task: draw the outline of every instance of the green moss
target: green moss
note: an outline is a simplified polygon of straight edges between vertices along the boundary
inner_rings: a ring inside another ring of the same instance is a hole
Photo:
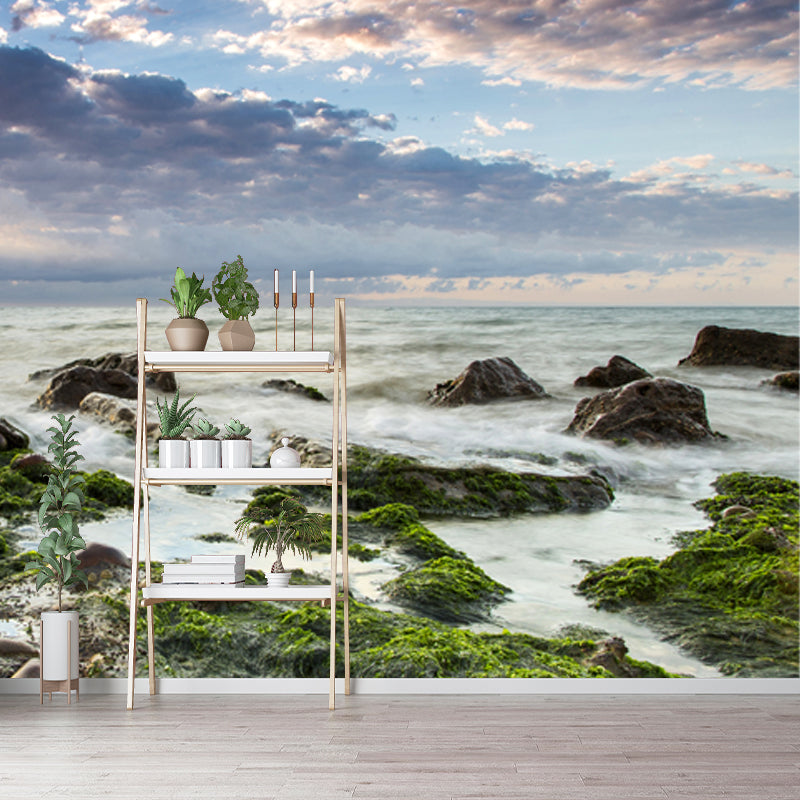
[[[120,478],[107,470],[101,469],[93,473],[85,474],[85,482],[84,490],[86,497],[99,501],[109,507],[127,507],[133,504],[133,485],[129,482]]]
[[[419,611],[432,618],[457,623],[469,622],[485,618],[490,608],[502,600],[511,589],[488,577],[484,571],[469,561],[445,556],[424,563],[419,567],[409,570],[381,587],[394,602]]]
[[[421,560],[428,560],[446,557],[452,559],[466,559],[465,553],[456,550],[423,525],[418,523],[408,525],[389,534],[386,538],[386,543],[396,548],[399,552]]]
[[[724,667],[726,674],[798,677],[798,483],[777,477],[739,473],[720,476],[714,484],[720,494],[697,503],[715,523],[708,529],[686,532],[674,537],[679,549],[659,563],[651,558],[624,558],[609,566],[590,571],[577,587],[599,607],[626,610],[653,626],[708,663]],[[753,516],[740,514],[722,518],[723,510],[736,504],[754,510]]]
[[[28,448],[19,448],[17,449],[11,449],[0,451],[0,467],[8,466],[15,458],[30,454],[32,451]]]
[[[400,503],[391,503],[386,505],[370,509],[357,517],[357,522],[366,523],[378,528],[384,528],[390,530],[398,530],[402,528],[419,522],[419,514],[413,506]]]

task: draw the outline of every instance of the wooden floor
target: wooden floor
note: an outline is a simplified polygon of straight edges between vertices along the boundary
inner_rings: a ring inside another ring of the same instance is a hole
[[[442,696],[341,696],[336,712],[327,711],[327,696],[229,695],[225,696],[169,695],[138,698],[134,712],[126,712],[122,695],[86,695],[69,707],[63,694],[40,706],[37,695],[0,695],[0,796],[4,800],[126,798],[247,800],[353,798],[426,800],[480,798],[568,800],[649,800],[653,798],[737,798],[741,800],[798,800],[800,796],[800,698],[796,696]]]

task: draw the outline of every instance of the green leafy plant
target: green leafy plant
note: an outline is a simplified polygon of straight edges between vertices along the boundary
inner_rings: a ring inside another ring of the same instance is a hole
[[[212,287],[215,299],[223,316],[230,320],[241,320],[255,314],[259,306],[259,296],[254,286],[247,281],[248,272],[243,263],[242,258],[239,254],[233,262],[223,262],[219,271],[212,281]]]
[[[171,289],[171,300],[160,298],[164,302],[173,305],[181,318],[195,318],[198,310],[203,304],[211,302],[212,298],[211,291],[206,288],[202,288],[204,277],[198,278],[194,272],[189,279],[181,267],[177,267],[175,278],[175,285]]]
[[[179,439],[190,425],[194,416],[198,409],[189,406],[196,396],[196,394],[179,407],[179,389],[176,389],[171,404],[165,398],[163,407],[156,398],[157,409],[160,421],[162,439]]]
[[[224,439],[242,440],[246,439],[251,432],[251,429],[236,419],[232,419],[230,422],[225,424],[226,432],[223,437]]]
[[[212,424],[208,419],[201,419],[200,421],[192,425],[196,439],[215,439],[221,430]]]
[[[311,559],[310,546],[324,538],[323,515],[318,513],[309,513],[304,505],[294,497],[284,497],[277,506],[267,507],[257,506],[238,519],[235,525],[236,536],[243,539],[251,538],[253,555],[275,551],[276,559],[271,568],[272,574],[285,572],[281,557],[287,550],[306,559]]]
[[[47,450],[52,454],[53,462],[47,486],[41,497],[38,518],[39,525],[44,535],[37,549],[37,557],[26,564],[24,568],[37,570],[36,589],[54,581],[57,585],[58,611],[62,611],[62,591],[64,587],[80,582],[88,587],[88,577],[82,569],[75,553],[86,548],[85,542],[79,534],[76,518],[81,510],[84,498],[81,486],[86,482],[75,467],[76,463],[85,459],[76,451],[80,444],[72,427],[74,415],[67,418],[60,413],[51,417],[58,424],[48,429],[52,437]]]

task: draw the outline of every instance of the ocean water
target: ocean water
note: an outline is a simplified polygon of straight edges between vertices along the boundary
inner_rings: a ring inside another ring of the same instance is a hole
[[[798,478],[798,397],[759,385],[775,371],[746,368],[693,368],[676,366],[690,352],[697,332],[708,324],[793,334],[799,329],[797,308],[376,308],[347,303],[348,427],[349,441],[411,455],[439,464],[489,463],[507,469],[576,475],[596,465],[615,483],[616,500],[608,510],[580,515],[527,515],[501,520],[427,520],[428,526],[453,546],[463,550],[493,577],[514,588],[511,601],[500,606],[489,629],[505,628],[550,636],[563,624],[581,622],[625,637],[632,655],[690,675],[711,676],[717,673],[663,641],[646,628],[620,616],[592,609],[573,589],[584,573],[575,559],[604,562],[628,555],[664,556],[674,550],[670,540],[675,533],[708,525],[692,502],[713,493],[710,484],[719,474],[737,469]],[[578,401],[588,393],[573,386],[574,379],[619,353],[658,376],[671,377],[702,388],[711,426],[729,438],[711,445],[656,449],[633,445],[622,448],[564,435]],[[47,382],[27,380],[29,373],[83,357],[136,350],[135,308],[0,308],[1,414],[31,434],[37,447],[45,446],[50,415],[32,404]],[[263,388],[264,375],[180,375],[182,395],[195,393],[203,414],[220,424],[235,416],[253,427],[255,460],[268,459],[267,434],[275,429],[323,440],[331,438],[330,406]],[[197,533],[230,532],[249,494],[248,487],[229,487],[207,498],[189,494],[175,486],[152,490],[153,558],[169,560],[198,552]],[[445,409],[428,407],[425,395],[438,383],[453,378],[471,361],[494,356],[509,356],[551,395],[550,399]],[[79,436],[89,469],[104,467],[132,481],[134,452],[129,441],[102,425],[82,417]],[[396,573],[397,565],[380,559],[366,564],[350,560],[354,589],[384,607],[378,586]],[[122,513],[106,521],[83,526],[83,536],[131,551],[131,515]],[[167,349],[163,331],[172,314],[165,304],[151,302],[148,317],[148,348]],[[252,320],[259,349],[274,349],[275,325],[273,309],[263,309]],[[315,309],[315,349],[332,348],[332,307]],[[307,309],[298,310],[297,349],[308,349],[311,338]],[[292,348],[291,312],[280,311],[279,349]],[[331,395],[331,377],[295,375],[296,379]],[[210,349],[218,349],[215,333],[223,321],[209,313]],[[536,453],[557,459],[551,467],[534,462]],[[207,552],[230,550],[231,545],[200,545]],[[325,557],[309,567],[325,570]]]

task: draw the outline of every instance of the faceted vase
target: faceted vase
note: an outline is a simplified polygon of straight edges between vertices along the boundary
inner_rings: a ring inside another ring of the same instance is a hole
[[[243,319],[241,320],[228,320],[223,326],[218,334],[219,339],[222,349],[226,351],[252,351],[255,343],[255,335],[248,320]]]

